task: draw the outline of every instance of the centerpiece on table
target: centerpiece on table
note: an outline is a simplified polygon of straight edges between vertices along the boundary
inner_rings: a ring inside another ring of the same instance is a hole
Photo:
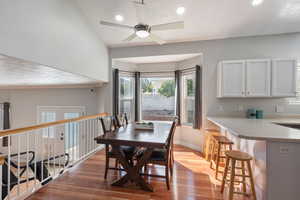
[[[135,122],[134,124],[134,128],[140,130],[153,130],[154,128],[154,124],[151,122],[139,121],[141,122]]]

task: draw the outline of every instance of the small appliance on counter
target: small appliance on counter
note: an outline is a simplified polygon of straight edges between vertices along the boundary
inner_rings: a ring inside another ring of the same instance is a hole
[[[263,110],[256,110],[256,119],[263,119]]]
[[[249,119],[263,119],[263,110],[251,108],[247,110],[246,117]]]
[[[246,115],[247,118],[250,119],[255,119],[256,117],[256,109],[250,108],[252,109],[248,109]]]

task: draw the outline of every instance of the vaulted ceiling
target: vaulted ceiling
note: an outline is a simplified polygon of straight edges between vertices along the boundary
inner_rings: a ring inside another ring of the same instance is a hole
[[[124,29],[107,27],[99,24],[100,20],[115,22],[114,15],[121,14],[124,18],[123,24],[134,25],[138,22],[137,18],[141,18],[143,22],[151,25],[171,22],[175,21],[184,20],[185,24],[184,30],[174,30],[157,32],[158,35],[168,42],[190,41],[247,36],[286,33],[300,31],[300,0],[266,0],[260,5],[256,6],[252,6],[252,0],[145,0],[145,6],[141,6],[137,9],[132,0],[77,0],[78,6],[89,23],[94,29],[102,40],[109,46],[122,46],[146,44],[153,44],[147,40],[137,39],[131,42],[121,42],[133,31]],[[176,15],[176,8],[183,5],[187,10],[183,16]]]

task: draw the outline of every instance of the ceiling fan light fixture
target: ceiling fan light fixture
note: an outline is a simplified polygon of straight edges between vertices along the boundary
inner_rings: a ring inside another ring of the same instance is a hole
[[[122,15],[118,14],[119,15],[115,15],[115,20],[119,22],[121,22],[125,19],[124,18]]]
[[[145,38],[149,36],[150,34],[148,31],[144,30],[139,30],[135,32],[138,37],[141,38]]]
[[[185,7],[181,6],[176,9],[176,13],[179,15],[183,15],[185,12]]]
[[[252,6],[255,6],[253,7],[258,6],[263,3],[264,0],[252,0]]]

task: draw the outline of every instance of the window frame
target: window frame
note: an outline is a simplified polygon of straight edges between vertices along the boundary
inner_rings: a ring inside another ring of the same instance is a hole
[[[288,101],[289,105],[300,105],[300,64],[298,64],[297,67],[296,82],[296,97],[292,98],[289,98]]]
[[[121,72],[119,75],[119,92],[118,90],[119,96],[119,111],[121,111],[121,106],[123,101],[123,103],[129,100],[131,107],[130,113],[126,113],[129,121],[132,122],[133,122],[135,117],[134,118],[135,110],[135,80],[134,73],[125,73]],[[132,89],[132,95],[128,97],[129,96],[123,97],[122,98],[121,91],[121,78],[130,78],[132,81],[131,85]]]
[[[195,102],[195,92],[196,82],[195,84],[196,79],[195,74],[195,70],[187,72],[183,73],[182,72],[181,79],[181,86],[182,90],[181,101],[181,124],[187,126],[193,126],[193,122],[188,122],[188,116],[186,106],[186,102],[189,100],[194,100],[194,104]],[[194,96],[189,96],[187,95],[188,91],[186,81],[187,80],[189,79],[189,76],[193,81]],[[194,115],[193,117],[193,121],[194,121]]]

